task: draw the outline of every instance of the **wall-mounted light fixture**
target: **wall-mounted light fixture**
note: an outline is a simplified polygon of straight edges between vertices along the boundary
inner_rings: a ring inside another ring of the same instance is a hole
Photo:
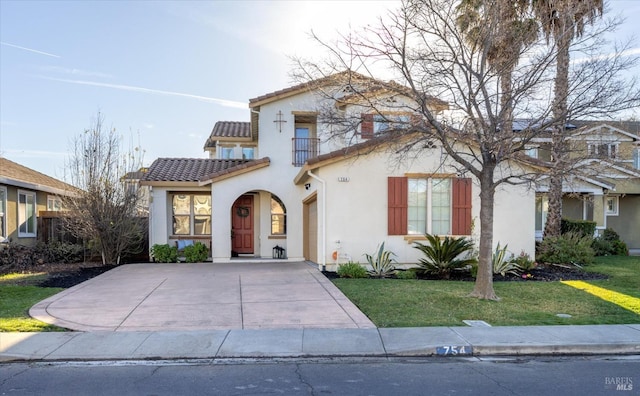
[[[309,190],[311,186],[311,185],[310,183],[306,183],[304,186],[306,190]]]

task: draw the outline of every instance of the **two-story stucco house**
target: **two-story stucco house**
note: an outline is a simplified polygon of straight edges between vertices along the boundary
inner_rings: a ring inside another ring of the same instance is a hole
[[[379,243],[385,242],[385,249],[395,252],[398,263],[416,263],[421,254],[412,244],[426,234],[473,236],[479,213],[479,188],[476,181],[457,171],[436,145],[419,156],[399,164],[386,147],[390,120],[406,120],[412,115],[395,105],[386,117],[375,114],[355,98],[351,90],[335,75],[306,84],[301,84],[263,95],[249,100],[250,122],[217,121],[204,147],[211,157],[204,159],[176,158],[159,158],[151,165],[142,182],[150,187],[150,245],[172,243],[182,240],[202,241],[210,246],[212,262],[227,262],[237,257],[272,258],[278,251],[289,260],[309,260],[329,269],[335,269],[336,262],[355,261],[365,262],[364,253],[373,253]],[[524,186],[507,186],[496,193],[494,240],[517,254],[523,251],[534,255],[535,191]],[[332,126],[319,115],[322,106],[333,106],[341,112],[353,114],[355,120],[349,139],[332,137]],[[431,97],[426,103],[436,112],[447,109],[446,103]],[[389,103],[408,99],[395,97]]]
[[[625,242],[630,250],[640,251],[640,122],[627,122],[571,121],[569,131],[570,157],[576,161],[577,174],[563,184],[564,193],[562,214],[564,218],[595,221],[598,233],[607,228],[613,228]],[[544,178],[537,187],[536,204],[536,238],[541,239],[544,228],[548,200],[546,194],[548,188]],[[528,154],[543,160],[549,160],[550,138],[539,137]]]

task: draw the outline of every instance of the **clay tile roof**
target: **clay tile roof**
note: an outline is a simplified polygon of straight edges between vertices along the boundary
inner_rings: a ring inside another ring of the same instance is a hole
[[[3,183],[11,185],[14,182],[26,188],[30,185],[34,190],[49,191],[53,189],[61,193],[66,191],[71,192],[77,191],[76,187],[44,174],[4,158],[0,158],[0,177]]]
[[[215,159],[183,158],[160,158],[155,160],[142,180],[144,182],[163,181],[186,182],[197,182],[205,176],[210,176],[223,171],[251,162],[252,160],[231,159],[227,160]]]
[[[215,123],[212,131],[208,139],[205,144],[204,148],[215,147],[215,142],[223,138],[252,138],[250,122],[228,121],[220,121]]]

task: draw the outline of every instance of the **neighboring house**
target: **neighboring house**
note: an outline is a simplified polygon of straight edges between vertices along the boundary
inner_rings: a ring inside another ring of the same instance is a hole
[[[571,121],[571,125],[569,142],[571,151],[570,156],[578,161],[578,172],[563,185],[565,195],[563,199],[563,217],[573,219],[596,221],[598,234],[607,228],[612,228],[620,235],[630,249],[640,249],[640,122],[623,122]],[[536,204],[536,238],[541,239],[545,224],[548,201],[546,194],[548,187],[544,178],[537,187]],[[544,160],[549,160],[549,147],[551,139],[540,138],[528,153]]]
[[[136,210],[139,217],[148,217],[149,211],[149,187],[145,185],[140,185],[140,182],[148,171],[148,168],[142,167],[138,171],[126,173],[122,180],[126,189],[130,192],[138,196],[138,201],[136,205]]]
[[[461,173],[446,159],[443,164],[440,148],[434,144],[421,155],[397,167],[384,134],[392,121],[398,123],[411,117],[411,113],[390,111],[386,118],[367,109],[335,75],[306,84],[300,84],[249,100],[251,122],[217,122],[205,146],[210,158],[160,158],[153,163],[140,183],[150,187],[150,244],[176,244],[180,240],[207,241],[211,248],[213,262],[224,262],[236,257],[270,258],[284,254],[289,260],[308,260],[334,270],[336,261],[365,262],[364,253],[373,253],[379,243],[385,242],[385,249],[393,251],[399,263],[417,263],[421,253],[412,247],[415,240],[423,240],[425,233],[477,237],[479,218],[479,188],[476,181]],[[534,254],[534,212],[535,192],[527,187],[507,185],[496,192],[494,243],[508,246],[512,252]],[[331,138],[331,127],[324,123],[318,112],[322,106],[336,106],[341,112],[352,113],[359,122],[354,124],[352,139]],[[431,97],[427,104],[437,111],[447,109],[445,103]],[[390,96],[390,103],[408,99]],[[328,91],[334,93],[332,98],[325,96]],[[383,89],[374,95],[386,95]]]
[[[73,186],[11,161],[5,158],[0,158],[0,241],[9,241],[25,245],[31,246],[36,244],[38,235],[38,219],[50,212],[58,211],[62,209],[60,197],[73,194],[77,190]]]

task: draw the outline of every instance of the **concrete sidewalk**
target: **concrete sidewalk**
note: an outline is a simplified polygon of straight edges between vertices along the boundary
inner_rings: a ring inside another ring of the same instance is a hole
[[[392,357],[538,355],[583,354],[640,354],[640,324],[631,325],[545,326],[515,327],[461,327],[342,329],[216,330],[208,331],[106,332],[28,333],[0,333],[0,361],[65,361],[199,359],[348,357]]]

